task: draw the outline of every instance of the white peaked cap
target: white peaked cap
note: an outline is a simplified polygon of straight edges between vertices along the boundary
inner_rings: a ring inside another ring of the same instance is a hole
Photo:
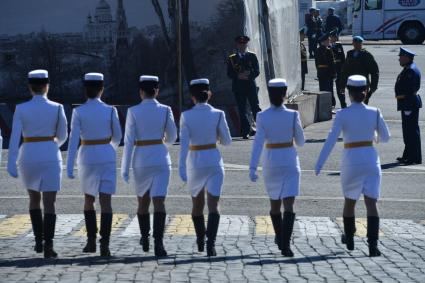
[[[348,78],[347,83],[348,86],[359,87],[363,87],[367,85],[367,81],[366,77],[365,77],[361,75],[353,75]]]
[[[34,70],[28,73],[28,78],[33,79],[48,79],[48,72],[49,71],[40,69],[38,70]]]
[[[159,78],[157,76],[143,75],[141,77],[140,75],[139,82],[149,81],[158,82],[159,82]]]
[[[87,73],[86,75],[85,73],[84,80],[87,81],[103,81],[104,79],[104,75],[101,73]]]
[[[268,83],[268,87],[286,87],[288,86],[286,80],[281,78],[274,78],[276,79],[271,79]]]
[[[203,84],[209,85],[209,80],[205,78],[200,78],[202,79],[197,79],[191,80],[190,85],[194,85]]]

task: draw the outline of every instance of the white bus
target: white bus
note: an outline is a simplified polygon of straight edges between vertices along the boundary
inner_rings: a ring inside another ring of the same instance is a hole
[[[384,39],[399,39],[405,44],[422,44],[425,39],[425,0],[354,0],[353,23],[353,35],[360,35],[367,39],[377,40]]]

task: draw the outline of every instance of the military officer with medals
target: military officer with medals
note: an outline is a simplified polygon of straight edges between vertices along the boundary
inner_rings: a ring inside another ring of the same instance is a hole
[[[369,100],[373,93],[377,90],[378,86],[379,78],[379,67],[372,54],[363,48],[363,44],[364,40],[361,36],[354,36],[352,41],[353,49],[347,52],[346,60],[344,64],[342,69],[343,77],[342,82],[344,90],[347,82],[348,77],[352,75],[362,75],[367,78],[368,84],[368,89],[366,97],[364,103],[368,105]]]
[[[345,53],[342,44],[338,40],[338,35],[337,30],[330,31],[330,46],[334,56],[335,61],[336,75],[335,85],[336,87],[336,91],[340,104],[341,108],[346,108],[347,106],[345,99],[345,91],[343,87],[342,78],[342,67],[345,62]],[[336,104],[335,97],[336,96],[332,96],[333,104]]]
[[[305,38],[305,28],[301,28],[300,31],[300,44],[301,64],[301,75],[302,81],[301,90],[304,90],[305,86],[305,76],[308,72],[307,59],[307,50],[303,42]]]
[[[403,69],[397,78],[395,86],[395,94],[397,101],[397,110],[401,112],[402,123],[403,139],[405,146],[402,156],[396,159],[401,163],[407,165],[418,164],[422,163],[420,128],[418,123],[419,117],[419,110],[422,106],[422,102],[418,93],[421,83],[421,73],[414,61],[415,53],[405,48],[400,48],[399,57],[399,61]]]
[[[48,99],[47,95],[49,88],[49,78],[47,70],[35,70],[28,73],[29,90],[32,96],[31,100],[16,106],[12,127],[7,168],[9,175],[15,178],[20,177],[29,195],[29,212],[35,240],[34,250],[38,253],[44,252],[44,258],[56,258],[57,254],[53,248],[53,240],[55,232],[56,215],[55,208],[56,194],[61,189],[62,166],[62,159],[59,147],[67,140],[67,123],[63,106]],[[44,218],[40,206],[41,200],[43,200]],[[22,143],[20,147],[21,137],[22,135]]]
[[[347,86],[351,102],[350,106],[337,112],[332,128],[321,151],[315,167],[315,173],[318,175],[342,132],[344,141],[344,148],[341,165],[341,177],[342,189],[345,199],[343,215],[344,230],[343,241],[346,245],[348,250],[354,250],[354,235],[356,230],[355,223],[355,205],[363,193],[367,212],[367,235],[369,247],[369,257],[381,256],[378,246],[379,224],[379,216],[377,206],[377,201],[380,195],[381,177],[381,168],[379,156],[377,151],[373,145],[374,141],[384,143],[389,141],[390,135],[387,124],[385,122],[379,109],[365,105],[363,102],[366,97],[368,85],[366,77],[359,75],[349,76],[347,82]]]
[[[179,173],[182,180],[186,182],[192,197],[192,219],[194,224],[197,240],[198,252],[204,251],[205,239],[205,235],[207,239],[206,247],[208,256],[216,256],[215,244],[220,218],[218,207],[218,203],[220,198],[224,177],[224,164],[219,150],[217,147],[217,142],[223,145],[230,145],[232,140],[226,120],[224,112],[215,108],[207,103],[212,94],[209,90],[209,79],[198,79],[190,81],[190,94],[195,106],[190,110],[183,112],[180,121],[180,142],[181,148],[179,162]],[[205,194],[207,197],[207,204],[209,213],[207,227],[205,225],[203,210],[205,205]]]
[[[331,92],[333,97],[332,102],[332,107],[334,107],[336,103],[335,99],[333,95],[333,81],[336,76],[336,68],[334,56],[332,51],[329,45],[329,34],[326,33],[319,37],[318,41],[320,42],[320,47],[316,51],[315,57],[315,61],[317,72],[317,76],[319,80],[319,90],[324,91]]]
[[[84,209],[84,213],[87,235],[87,243],[83,250],[86,253],[92,253],[96,252],[96,243],[97,227],[95,205],[94,207],[95,199],[99,194],[99,199],[101,211],[100,229],[99,233],[101,237],[100,242],[100,256],[110,256],[109,245],[113,213],[111,203],[111,197],[116,191],[116,150],[121,140],[122,135],[116,107],[109,106],[100,100],[104,89],[104,76],[100,73],[87,73],[84,77],[84,85],[87,102],[73,110],[71,125],[71,130],[68,149],[67,172],[69,178],[74,179],[73,171],[75,161],[78,152],[77,163],[81,189],[85,196]]]
[[[239,36],[235,38],[237,52],[229,56],[227,64],[227,74],[230,79],[232,79],[232,89],[234,93],[238,108],[241,126],[241,135],[244,139],[248,139],[251,132],[251,126],[248,119],[247,112],[247,101],[249,104],[255,121],[256,114],[261,111],[258,98],[257,88],[255,80],[260,74],[258,60],[254,52],[247,51],[247,45],[250,40],[249,36]]]
[[[275,240],[283,256],[292,257],[294,254],[290,248],[290,244],[295,218],[295,214],[293,208],[295,197],[299,195],[301,168],[295,145],[303,147],[305,140],[299,113],[296,111],[287,109],[283,104],[286,94],[288,86],[286,80],[277,78],[269,81],[268,85],[268,89],[271,106],[267,109],[258,113],[257,122],[257,131],[253,145],[250,164],[250,178],[254,183],[258,178],[256,171],[264,148],[264,152],[262,156],[263,176],[266,190],[270,200],[271,209],[270,214],[275,233]],[[281,211],[282,205],[284,209],[283,219]]]
[[[137,214],[141,236],[140,242],[145,252],[149,251],[150,221],[149,207],[152,200],[154,209],[153,222],[154,254],[159,257],[168,255],[163,245],[163,240],[166,217],[166,212],[164,204],[168,189],[169,182],[171,174],[171,160],[167,145],[169,146],[174,143],[177,137],[177,130],[171,108],[158,102],[156,99],[159,94],[159,78],[155,76],[144,75],[139,78],[139,90],[142,101],[141,103],[128,109],[126,123],[124,152],[121,166],[123,180],[129,183],[129,169],[132,164],[135,184],[135,189],[138,200],[138,207]]]

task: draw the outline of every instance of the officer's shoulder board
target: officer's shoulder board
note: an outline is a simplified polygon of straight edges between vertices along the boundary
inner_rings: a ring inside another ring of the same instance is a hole
[[[256,55],[254,52],[250,51],[247,52],[247,53],[252,55]]]
[[[234,53],[230,55],[229,58],[232,58],[236,56],[238,54]]]

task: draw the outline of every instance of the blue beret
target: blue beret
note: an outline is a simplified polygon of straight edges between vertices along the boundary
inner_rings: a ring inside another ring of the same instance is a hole
[[[335,8],[333,7],[329,7],[328,10],[330,10],[335,11]]]
[[[406,56],[410,58],[414,58],[415,55],[417,55],[413,52],[405,48],[401,47],[400,49],[399,56]]]
[[[364,40],[364,38],[360,36],[353,36],[353,42],[363,42]]]

